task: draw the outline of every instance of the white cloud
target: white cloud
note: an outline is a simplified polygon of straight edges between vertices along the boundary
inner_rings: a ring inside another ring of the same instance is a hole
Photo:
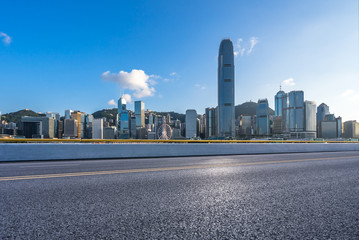
[[[355,91],[351,89],[348,89],[342,93],[341,96],[343,97],[347,97],[352,95],[356,92]]]
[[[358,93],[355,91],[351,89],[348,89],[344,91],[341,95],[341,97],[343,97],[347,99],[347,100],[356,101],[354,100],[359,100],[359,93]]]
[[[168,75],[173,76],[174,76],[178,73],[175,72],[172,72]]]
[[[107,104],[113,106],[117,106],[117,105],[114,99],[112,99],[108,101]]]
[[[206,86],[204,85],[198,84],[198,83],[194,85],[196,87],[202,90],[206,90]]]
[[[234,56],[239,56],[237,55],[243,56],[244,52],[245,52],[245,48],[243,48],[241,44],[243,41],[243,39],[241,38],[239,38],[234,46]]]
[[[247,49],[247,55],[250,55],[253,50],[255,46],[259,41],[260,40],[256,37],[251,37],[249,40],[249,42],[245,41],[244,42],[242,38],[238,38],[236,43],[234,45],[234,55],[235,57],[239,56],[243,56]]]
[[[150,75],[148,75],[142,70],[133,69],[131,72],[120,71],[119,73],[112,73],[109,71],[104,72],[101,76],[102,80],[107,81],[118,83],[123,89],[127,89],[132,90],[134,91],[133,96],[137,98],[147,97],[150,96],[154,96],[155,90],[156,89],[149,85],[152,85],[150,76],[156,76],[154,75],[148,76]]]
[[[248,51],[247,50],[247,55],[249,55],[253,50],[253,49],[255,46],[259,41],[260,40],[256,37],[251,37],[250,40],[250,47]]]
[[[293,78],[290,78],[285,80],[282,82],[283,87],[284,86],[294,86],[295,84],[295,82]]]
[[[132,98],[130,94],[123,94],[122,97],[126,102],[127,103],[132,103]]]
[[[10,36],[9,36],[5,33],[4,32],[0,32],[0,38],[3,38],[3,40],[2,40],[5,45],[9,45],[11,43],[11,39],[12,40]]]

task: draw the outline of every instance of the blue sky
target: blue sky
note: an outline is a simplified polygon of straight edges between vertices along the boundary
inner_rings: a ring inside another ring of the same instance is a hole
[[[205,107],[217,106],[217,57],[219,44],[222,38],[231,38],[238,53],[235,59],[236,89],[236,104],[251,100],[256,101],[260,98],[268,98],[273,109],[273,98],[282,82],[284,91],[301,90],[305,91],[305,99],[328,104],[331,112],[341,116],[346,120],[359,119],[359,64],[358,31],[358,0],[303,0],[299,1],[257,0],[235,1],[44,1],[7,1],[0,3],[0,75],[1,91],[0,112],[5,113],[27,108],[40,112],[53,111],[63,113],[65,109],[81,110],[90,113],[100,109],[114,107],[108,104],[123,94],[131,95],[132,100],[143,99],[147,109],[162,111],[175,111],[184,113],[186,109],[194,109],[203,114]]]

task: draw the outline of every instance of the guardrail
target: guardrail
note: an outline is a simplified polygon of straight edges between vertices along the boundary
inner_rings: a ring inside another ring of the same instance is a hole
[[[60,143],[344,143],[359,144],[359,141],[330,141],[298,140],[159,140],[137,139],[32,139],[34,138],[26,139],[7,139],[3,138],[5,139],[0,139],[0,143]]]

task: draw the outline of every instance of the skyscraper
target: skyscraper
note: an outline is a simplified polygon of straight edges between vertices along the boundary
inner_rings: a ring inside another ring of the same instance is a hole
[[[196,110],[187,110],[186,113],[186,117],[185,121],[186,125],[186,138],[193,138],[197,137],[197,114]]]
[[[135,112],[136,124],[136,128],[145,127],[145,105],[143,101],[135,101]]]
[[[269,116],[269,109],[268,100],[266,99],[261,99],[263,100],[258,100],[258,105],[256,111],[256,116],[257,116],[256,120],[256,124],[257,132],[256,130],[257,135],[263,136],[267,136],[270,135]]]
[[[276,118],[278,116],[282,116],[283,103],[283,99],[284,99],[286,94],[285,93],[285,92],[280,89],[280,90],[275,96],[275,114]]]
[[[99,119],[93,119],[92,128],[92,138],[95,139],[103,139],[103,119],[101,118]]]
[[[330,113],[329,110],[329,106],[324,103],[320,104],[317,108],[317,124],[319,124],[319,122],[324,120],[325,116],[329,114]]]
[[[118,114],[122,113],[121,112],[121,110],[126,110],[126,100],[122,97],[120,97],[118,101]]]
[[[235,94],[234,89],[234,60],[233,45],[231,39],[222,39],[219,49],[218,64],[218,137],[235,137],[235,113],[234,98]]]
[[[215,108],[206,108],[205,111],[206,118],[205,137],[208,138],[213,138],[217,137],[217,126],[218,128],[217,119],[218,109],[217,107]]]
[[[305,116],[305,129],[306,135],[307,137],[316,138],[317,134],[316,135],[317,130],[316,119],[316,103],[313,101],[306,101],[304,102]]]

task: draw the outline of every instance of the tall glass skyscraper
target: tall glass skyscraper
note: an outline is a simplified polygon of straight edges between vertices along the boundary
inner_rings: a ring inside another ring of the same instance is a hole
[[[303,132],[304,130],[304,96],[304,92],[302,91],[290,91],[292,92],[286,94],[283,99],[283,108],[282,113],[283,119],[282,124],[283,122],[283,131],[286,132]]]
[[[319,125],[319,122],[324,120],[326,115],[328,115],[330,113],[329,110],[329,106],[324,103],[320,104],[317,108],[317,122]]]
[[[283,99],[284,99],[286,94],[285,93],[284,91],[280,90],[275,96],[275,116],[282,116],[283,103]]]
[[[269,116],[269,106],[268,101],[267,99],[263,99],[258,101],[258,105],[256,111],[256,121],[257,135],[264,136],[270,135]]]
[[[235,137],[235,106],[234,99],[235,95],[234,88],[234,58],[233,45],[231,39],[222,39],[219,49],[218,64],[218,137]]]
[[[121,110],[126,110],[126,100],[122,97],[120,97],[118,101],[118,114],[122,113],[121,112]]]
[[[145,105],[143,101],[135,101],[135,112],[136,124],[136,128],[144,127],[145,125]]]

